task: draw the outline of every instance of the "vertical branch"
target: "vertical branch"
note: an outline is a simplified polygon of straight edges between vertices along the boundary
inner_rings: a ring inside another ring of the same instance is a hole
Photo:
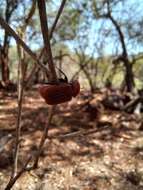
[[[62,0],[62,1],[57,14],[51,29],[50,31],[49,38],[51,39],[53,35],[53,33],[56,27],[57,23],[64,8],[66,1],[67,0]]]
[[[62,1],[57,14],[53,24],[50,31],[49,38],[51,39],[53,36],[53,34],[59,19],[61,15],[65,5],[66,1],[67,0],[62,0]],[[39,58],[41,58],[44,52],[45,48],[43,48],[39,56]]]
[[[17,46],[19,58],[18,71],[18,114],[17,118],[16,133],[15,152],[14,150],[14,164],[11,177],[14,178],[16,176],[17,172],[18,165],[19,149],[20,138],[21,132],[21,121],[22,105],[23,93],[24,89],[23,84],[23,72],[22,70],[23,66],[22,68],[23,61],[21,53],[21,49],[19,45]]]
[[[46,9],[45,0],[37,0],[39,13],[40,19],[41,28],[43,37],[44,45],[47,55],[48,61],[49,69],[51,73],[51,80],[55,82],[57,82],[57,78],[55,69],[53,61],[52,52],[50,43],[49,34],[47,19],[46,13]]]
[[[107,12],[108,10],[106,17],[110,19],[110,20],[114,26],[118,34],[122,49],[122,60],[126,69],[125,79],[127,88],[127,91],[131,92],[133,89],[135,85],[134,78],[133,70],[132,69],[132,65],[130,63],[128,55],[127,48],[126,46],[124,33],[122,32],[121,27],[117,21],[116,21],[114,17],[111,13],[110,7],[110,3],[109,0],[107,2]]]
[[[51,122],[54,114],[55,106],[52,106],[49,111],[48,116],[47,123],[45,125],[44,131],[41,139],[37,153],[33,167],[33,168],[37,168],[40,155],[41,154],[44,143],[47,137],[48,132],[50,125]]]
[[[25,57],[25,53],[23,49],[22,50],[19,44],[17,44],[17,50],[19,59],[18,70],[18,116],[17,120],[16,135],[16,141],[14,155],[14,164],[11,177],[13,178],[17,175],[18,163],[19,151],[20,145],[21,127],[21,119],[22,107],[22,103],[24,88],[24,83],[23,85],[25,74],[26,68],[26,64],[24,62]],[[33,1],[33,2],[27,17],[25,20],[25,24],[18,30],[20,30],[19,35],[21,32],[21,36],[20,34],[21,39],[25,39],[25,34],[26,28],[35,11],[36,5],[36,1]]]

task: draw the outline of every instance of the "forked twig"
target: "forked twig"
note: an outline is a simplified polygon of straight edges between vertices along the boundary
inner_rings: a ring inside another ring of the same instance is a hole
[[[52,39],[53,35],[54,32],[59,19],[61,15],[65,5],[66,1],[67,0],[62,0],[61,4],[58,11],[55,19],[51,28],[51,29],[49,33],[49,38]],[[37,66],[35,65],[32,70],[30,74],[29,75],[28,79],[27,80],[26,86],[28,86],[32,78],[33,74],[36,70]],[[41,51],[38,57],[38,60],[40,60],[43,55],[43,54],[45,50],[45,46]]]
[[[58,11],[55,19],[51,28],[49,35],[49,39],[52,39],[53,35],[54,32],[59,19],[61,15],[65,5],[66,1],[67,0],[62,0],[61,4]],[[40,53],[39,58],[41,58],[45,50],[45,48],[43,48]]]
[[[27,171],[27,166],[31,160],[33,158],[30,156],[24,165],[18,173],[13,177],[11,177],[11,178],[5,189],[6,190],[10,190],[20,176],[26,171]]]

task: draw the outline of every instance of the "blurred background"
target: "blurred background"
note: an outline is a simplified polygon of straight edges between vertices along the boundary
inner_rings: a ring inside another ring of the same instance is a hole
[[[74,1],[76,0],[71,0],[66,3],[64,11],[57,25],[51,41],[54,60],[56,66],[64,71],[70,80],[70,79],[78,77],[83,88],[93,91],[97,88],[103,87],[107,83],[111,83],[116,88],[126,89],[131,92],[134,89],[141,89],[143,78],[142,74],[143,66],[142,60],[143,44],[143,35],[142,31],[143,21],[143,4],[142,0],[92,0],[88,1],[84,0]],[[43,43],[37,9],[35,1],[25,0],[26,1],[18,0],[6,0],[4,1],[0,1],[0,14],[21,37],[36,54],[40,53],[40,52],[43,47]],[[10,80],[16,84],[17,78],[17,67],[18,63],[17,46],[13,37],[8,35],[1,27],[0,29],[0,79],[5,82]],[[57,12],[60,2],[59,0],[55,0],[51,1],[47,1],[47,11],[49,28],[51,27]],[[25,66],[24,70],[25,74],[25,81],[27,78],[33,68],[33,60],[25,53],[24,58]],[[45,79],[44,78],[39,68],[33,72],[33,84]]]

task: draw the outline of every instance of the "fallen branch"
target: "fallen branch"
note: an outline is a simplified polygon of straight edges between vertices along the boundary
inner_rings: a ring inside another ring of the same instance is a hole
[[[129,111],[127,110],[134,107],[142,100],[140,99],[142,98],[138,97],[134,99],[129,102],[124,106],[120,109],[123,111]]]
[[[56,135],[48,136],[49,139],[62,139],[73,138],[81,136],[90,135],[91,134],[100,132],[104,130],[109,129],[109,126],[104,126],[101,128],[99,128],[88,130],[89,131],[85,130],[81,130],[74,132],[60,135],[54,136]]]

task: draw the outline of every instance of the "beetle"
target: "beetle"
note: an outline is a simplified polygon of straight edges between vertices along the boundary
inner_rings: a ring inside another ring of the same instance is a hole
[[[71,100],[73,96],[74,97],[75,97],[79,94],[80,90],[80,83],[76,80],[70,82],[63,80],[65,79],[60,80],[60,78],[58,83],[51,83],[41,84],[39,87],[39,92],[42,97],[46,102],[46,103],[50,105],[54,105],[66,102]]]

